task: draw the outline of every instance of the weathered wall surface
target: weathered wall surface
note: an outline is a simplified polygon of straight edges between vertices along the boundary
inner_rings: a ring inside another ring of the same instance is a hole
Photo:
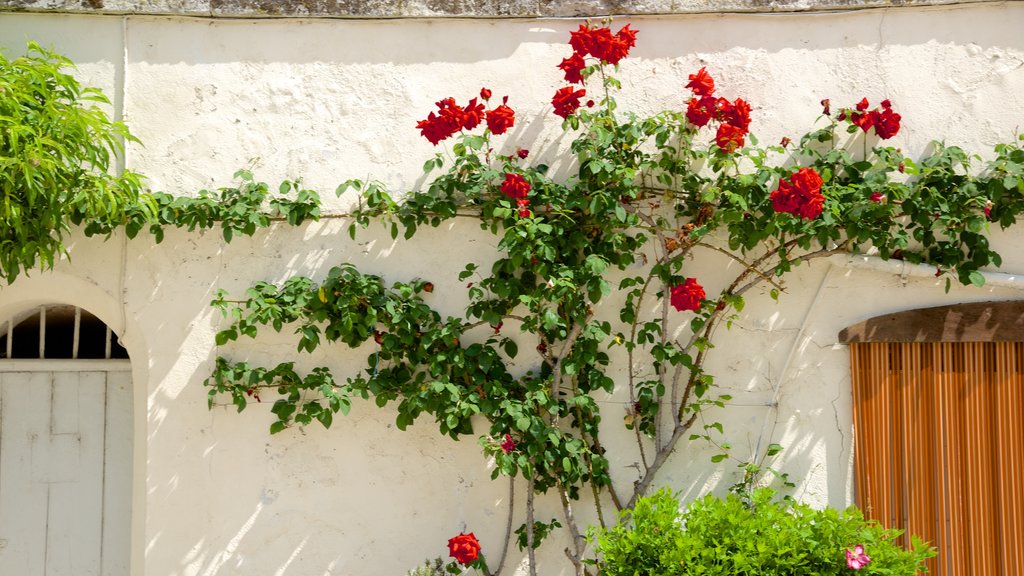
[[[315,427],[268,437],[269,405],[257,405],[238,416],[230,406],[208,410],[203,383],[217,354],[268,364],[295,358],[304,368],[328,363],[339,375],[360,370],[368,351],[325,347],[311,357],[297,356],[288,334],[217,350],[213,336],[222,322],[208,304],[218,287],[238,294],[254,280],[275,281],[296,273],[323,275],[334,263],[349,262],[391,280],[428,277],[437,285],[430,304],[455,315],[465,306],[464,285],[455,278],[463,262],[493,259],[493,241],[470,224],[422,232],[411,242],[393,241],[376,227],[349,241],[342,220],[329,220],[295,229],[281,226],[226,246],[218,234],[171,232],[160,246],[147,239],[77,239],[69,261],[0,289],[0,315],[44,299],[74,303],[93,310],[120,333],[133,359],[137,404],[133,575],[162,576],[402,574],[418,562],[443,553],[446,539],[464,528],[478,534],[490,559],[498,557],[509,503],[506,481],[492,482],[477,444],[440,439],[427,421],[402,434],[393,427],[394,412],[359,403],[328,432]],[[570,53],[565,41],[576,20],[253,20],[11,13],[0,15],[0,45],[13,54],[32,38],[78,61],[82,78],[113,96],[115,114],[126,119],[145,145],[130,147],[127,165],[149,176],[151,187],[180,195],[228,182],[232,172],[258,157],[257,176],[272,183],[295,176],[324,194],[328,211],[342,212],[354,199],[329,193],[344,179],[374,177],[399,190],[418,185],[423,160],[436,151],[413,130],[438,99],[451,95],[463,102],[487,85],[517,110],[517,126],[498,141],[505,151],[521,147],[566,174],[561,152],[567,143],[547,102],[561,82],[555,64]],[[1024,118],[1024,5],[1013,3],[796,15],[684,15],[619,19],[640,30],[637,47],[622,66],[621,108],[643,112],[684,105],[686,74],[707,65],[724,96],[745,98],[754,105],[752,130],[766,143],[801,134],[812,125],[826,96],[837,106],[890,97],[905,121],[895,144],[917,156],[937,137],[986,155],[994,143],[1009,140]],[[851,501],[851,414],[847,351],[835,341],[842,327],[881,313],[944,303],[1020,297],[1013,287],[954,288],[947,296],[936,279],[854,269],[837,263],[819,262],[793,275],[778,304],[765,295],[751,296],[741,320],[720,342],[713,370],[735,399],[723,417],[738,455],[775,441],[788,447],[780,464],[799,483],[795,495],[816,504],[844,505]],[[733,483],[733,469],[710,465],[705,445],[684,445],[658,483],[692,496]],[[621,397],[603,398],[610,450],[628,447],[629,437],[614,434],[624,410]],[[1019,233],[997,235],[1009,274],[1024,273]],[[692,270],[711,291],[721,288],[723,263],[701,261]],[[569,573],[557,544],[542,553],[546,574]],[[623,491],[636,475],[631,456],[614,461],[612,470]],[[546,500],[542,519],[560,515],[554,502]],[[513,551],[509,567],[523,560]]]
[[[567,17],[621,15],[647,15],[697,13],[825,11],[901,6],[919,6],[975,3],[989,0],[399,0],[61,0],[0,0],[0,9],[98,14],[145,14],[259,18],[276,17],[406,18],[411,17]]]

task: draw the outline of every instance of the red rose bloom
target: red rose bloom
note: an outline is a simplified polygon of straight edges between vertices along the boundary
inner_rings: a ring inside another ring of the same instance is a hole
[[[708,124],[715,112],[716,100],[712,97],[706,96],[700,99],[694,98],[690,99],[686,113],[687,118],[690,123],[698,127],[703,127]]]
[[[871,123],[880,139],[888,139],[896,135],[900,128],[901,116],[897,113],[893,112],[890,107],[885,107],[885,104],[889,102],[884,100],[883,105],[885,109],[881,111],[875,110],[870,113]]]
[[[856,104],[856,110],[862,112],[866,111],[869,106],[869,102],[866,97]]]
[[[525,198],[521,198],[516,200],[517,205],[518,209],[518,213],[517,213],[520,218],[525,218],[530,217],[531,213],[529,209],[529,200]]]
[[[630,28],[630,24],[627,24],[616,33],[616,37],[629,48],[636,46],[636,37],[637,31]]]
[[[519,148],[516,153],[519,158],[521,159],[525,159],[529,156],[529,151],[525,149]]]
[[[715,139],[717,145],[723,152],[730,153],[743,146],[744,142],[744,138],[746,131],[741,128],[727,124],[720,124]]]
[[[477,103],[477,99],[473,98],[463,110],[462,121],[463,119],[462,127],[467,130],[471,130],[480,124],[484,117],[484,105],[481,103]]]
[[[819,174],[812,168],[801,168],[798,172],[791,174],[788,181],[784,178],[780,180],[778,188],[769,195],[775,211],[793,214],[805,219],[813,219],[819,216],[823,209],[824,198],[821,192],[822,180]]]
[[[465,112],[462,108],[456,105],[454,98],[446,98],[436,103],[440,114],[431,112],[426,119],[418,122],[416,128],[420,130],[422,135],[435,145],[454,134],[463,128]]]
[[[477,560],[481,548],[476,536],[472,533],[462,533],[448,540],[449,554],[458,562],[463,565],[468,565]]]
[[[502,442],[502,452],[508,454],[515,450],[515,441],[510,434],[507,434]]]
[[[521,199],[526,198],[531,186],[521,174],[505,173],[505,180],[500,187],[502,192],[510,199]]]
[[[745,131],[749,130],[750,119],[749,115],[751,110],[750,104],[738,97],[733,103],[731,103],[723,113],[723,121],[739,128]]]
[[[582,24],[577,31],[571,33],[569,42],[577,55],[581,57],[591,55],[610,64],[616,64],[628,54],[630,48],[635,45],[635,39],[636,31],[629,29],[628,25],[622,28],[617,34],[613,35],[610,29],[606,27],[591,29]]]
[[[574,52],[572,56],[563,60],[557,67],[564,71],[566,81],[572,83],[583,83],[584,79],[581,74],[582,71],[586,66],[584,59],[580,54]]]
[[[514,125],[515,115],[514,111],[504,103],[486,113],[486,120],[487,126],[491,133],[497,135],[505,133],[508,129]]]
[[[706,296],[704,289],[694,278],[687,278],[683,284],[676,285],[671,287],[670,298],[671,305],[678,311],[697,311]]]
[[[690,88],[697,96],[712,96],[715,87],[713,78],[707,72],[703,66],[696,74],[689,75],[690,82],[684,86]]]
[[[574,113],[580,107],[580,99],[587,94],[584,89],[574,90],[572,86],[562,88],[557,91],[552,99],[552,104],[556,115],[566,118]]]
[[[492,91],[486,87],[482,88],[481,87],[480,96],[483,100],[488,100],[490,99],[492,95]]]

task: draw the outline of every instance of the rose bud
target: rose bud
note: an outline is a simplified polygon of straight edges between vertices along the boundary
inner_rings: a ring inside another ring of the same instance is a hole
[[[486,88],[481,88],[480,95],[483,100],[488,100],[490,99],[492,95],[492,91],[490,89]]]
[[[434,290],[434,285],[430,282],[425,282],[422,287],[423,292],[432,293]]]
[[[529,151],[525,149],[519,148],[516,153],[517,155],[520,159],[525,159],[529,156]]]
[[[830,99],[826,98],[821,100],[821,104],[823,108],[823,114],[827,116],[831,115],[830,114]]]
[[[780,142],[780,146],[784,148],[788,146],[791,142],[791,139],[788,137],[783,137]]]

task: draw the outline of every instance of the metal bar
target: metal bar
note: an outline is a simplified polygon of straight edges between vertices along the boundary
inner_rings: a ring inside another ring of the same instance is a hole
[[[13,317],[8,320],[7,327],[6,354],[6,358],[11,358],[13,354],[13,343],[14,325],[14,321]]]
[[[81,308],[76,306],[75,311],[73,334],[72,359],[77,359],[79,352],[80,336],[81,314]]]
[[[112,332],[109,326],[105,326],[105,352],[104,359],[111,359],[111,350]]]
[[[40,306],[39,327],[39,359],[45,359],[45,347],[46,325],[46,306]]]

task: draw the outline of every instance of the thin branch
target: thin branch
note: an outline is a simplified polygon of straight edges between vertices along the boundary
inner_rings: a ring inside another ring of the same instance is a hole
[[[497,570],[497,571],[488,576],[499,576],[504,567],[511,539],[512,531],[514,508],[515,480],[515,476],[509,476],[509,502],[508,506],[509,510],[503,547]]]
[[[527,549],[530,576],[537,576],[536,556],[534,546],[534,478],[532,471],[528,478],[527,499],[526,513],[527,513],[526,523]]]
[[[582,332],[584,325],[591,320],[593,314],[588,312],[582,323],[575,323],[567,338],[559,355],[555,363],[551,392],[552,399],[557,405],[562,379],[562,364],[566,356],[571,353],[573,347]],[[557,424],[559,417],[560,410],[557,409],[553,411],[553,416],[552,423]]]
[[[582,560],[586,547],[586,543],[579,531],[565,487],[560,482],[558,486],[558,491],[569,530],[572,537],[574,551],[570,551],[567,547],[565,553],[575,567],[577,576],[584,576],[584,567]]]

